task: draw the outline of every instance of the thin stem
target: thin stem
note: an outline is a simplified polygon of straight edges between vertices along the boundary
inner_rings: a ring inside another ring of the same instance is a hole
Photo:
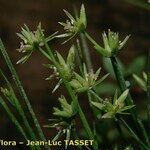
[[[124,92],[127,88],[124,77],[121,71],[121,69],[116,57],[112,57],[110,58],[112,63],[112,64],[116,77],[117,80],[120,87],[121,92]],[[137,127],[141,129],[144,136],[147,142],[148,137],[147,135],[146,133],[145,135],[146,131],[143,125],[141,127],[142,122],[141,122],[139,117],[138,117],[135,109],[131,109],[130,111],[133,118],[133,120]],[[126,100],[126,104],[129,105],[133,105],[133,101],[131,96],[129,92],[127,99]],[[139,123],[140,121],[140,125]]]
[[[11,100],[8,100],[11,101],[12,100],[12,101],[15,101],[16,105],[16,108],[18,111],[23,120],[23,122],[25,126],[28,131],[29,135],[31,136],[32,140],[36,140],[36,137],[30,125],[29,124],[23,109],[22,108],[20,103],[16,97],[16,96],[14,92],[13,90],[14,95],[15,95],[15,96],[14,98],[13,96],[13,100],[11,99]],[[0,68],[0,74],[4,79],[5,81],[11,89],[13,89],[10,83]]]
[[[6,51],[1,39],[0,40],[0,49],[3,56],[6,62],[7,66],[8,66],[10,71],[12,75],[16,85],[18,88],[20,94],[24,100],[27,106],[32,118],[34,122],[34,124],[37,130],[39,135],[42,140],[46,141],[46,139],[41,128],[39,123],[36,117],[31,105],[25,92],[20,81],[15,69]],[[46,148],[48,148],[47,145]]]
[[[112,63],[112,64],[116,77],[117,80],[120,88],[121,92],[124,92],[127,88],[124,77],[119,64],[116,57],[112,57],[110,58]],[[130,94],[128,94],[128,97],[126,101],[127,105],[133,105],[133,101]]]
[[[11,111],[5,102],[2,98],[1,96],[0,99],[0,103],[6,112],[7,112],[8,116],[10,119],[15,125],[18,130],[23,136],[25,139],[26,140],[28,140],[28,138],[25,131],[24,130],[20,124],[17,119]],[[31,150],[35,150],[36,149],[32,146],[29,146]]]
[[[100,45],[94,40],[93,39],[87,32],[84,32],[84,33],[87,38],[93,45],[98,46]]]
[[[75,103],[76,106],[77,104],[79,115],[80,117],[83,125],[90,139],[94,140],[94,137],[91,130],[89,125],[83,112],[79,104],[77,97],[76,97],[74,92],[71,87],[69,83],[64,77],[63,72],[62,74],[61,68],[55,59],[55,58],[51,50],[46,42],[44,43],[45,45],[47,50],[50,57],[46,56],[48,55],[42,52],[43,51],[40,47],[40,52],[51,61],[52,61],[53,65],[54,64],[58,71],[60,75],[60,76],[63,80],[65,86],[71,98]],[[94,141],[93,148],[94,150],[98,150],[98,146],[97,141]]]
[[[85,64],[87,68],[88,72],[92,72],[93,74],[93,68],[90,54],[86,39],[85,34],[81,33],[80,36],[82,45],[82,49],[85,62]],[[91,108],[92,118],[94,118],[94,120],[98,117],[97,116],[95,110],[92,106],[91,104],[92,98],[91,94],[88,90],[87,93],[87,94],[90,107]],[[97,130],[96,129],[96,126],[95,121],[93,121],[93,129]],[[79,40],[78,42],[77,40],[77,45],[79,50],[81,51],[80,46]],[[83,67],[80,67],[80,71],[83,76]],[[78,66],[82,66],[83,63],[81,63],[82,61],[80,58],[80,65]],[[97,136],[94,135],[95,139]]]
[[[124,142],[126,142],[127,141],[125,137],[122,129],[118,119],[116,118],[115,117],[114,122],[116,127],[121,137],[123,138]]]
[[[117,80],[120,88],[121,92],[124,92],[127,88],[124,77],[122,73],[121,69],[116,57],[112,57],[110,58],[112,63],[112,64],[116,77]],[[126,104],[129,105],[133,105],[133,101],[130,94],[128,94],[128,96],[126,100]],[[136,119],[136,115],[135,108],[133,112],[133,108],[131,111],[132,116],[135,121],[138,119]]]
[[[89,90],[89,92],[93,95],[101,102],[104,100],[102,99],[101,99],[97,93],[92,90]]]
[[[3,107],[7,113],[12,122],[15,124],[17,128],[22,134],[25,139],[28,140],[28,138],[26,134],[20,124],[17,120],[16,118],[11,111],[5,102],[2,98],[1,96],[0,99],[0,103]]]
[[[142,122],[141,119],[138,119],[138,122],[141,129],[145,138],[145,140],[148,146],[150,147],[149,137]]]
[[[78,39],[76,40],[77,46],[75,47],[75,51],[76,61],[78,66],[81,74],[84,75],[83,70],[83,60],[81,51],[81,47]]]
[[[144,149],[149,150],[149,146],[148,148],[139,138],[136,134],[125,121],[124,119],[121,119],[122,122],[131,133],[131,134],[137,141],[138,142],[144,147],[142,148],[146,148]]]
[[[92,105],[91,101],[92,103],[92,95],[90,91],[91,90],[87,91],[87,94],[89,103],[91,110],[93,121],[93,130],[95,130],[95,132],[94,136],[97,141],[96,127],[96,126],[97,112]]]
[[[90,54],[89,50],[85,36],[85,34],[81,33],[80,36],[82,44],[83,55],[86,63],[87,68],[89,72],[93,72],[93,68]]]
[[[147,112],[148,124],[148,128],[149,126],[148,130],[149,132],[150,128],[150,52],[149,50],[148,56],[147,69]],[[150,136],[150,131],[149,134]]]

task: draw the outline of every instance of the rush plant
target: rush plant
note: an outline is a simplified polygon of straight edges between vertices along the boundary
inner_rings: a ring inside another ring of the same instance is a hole
[[[24,55],[16,64],[22,64],[31,59],[34,52],[39,53],[49,61],[48,64],[43,65],[46,67],[53,70],[53,73],[45,80],[58,80],[58,82],[54,88],[53,93],[61,86],[65,87],[68,94],[67,99],[62,92],[58,100],[60,105],[53,108],[53,117],[50,119],[48,124],[42,126],[49,129],[49,132],[56,130],[56,136],[48,139],[54,141],[62,140],[62,137],[68,140],[73,139],[87,139],[95,141],[91,146],[83,146],[79,145],[74,148],[77,149],[91,149],[95,150],[110,149],[119,150],[120,145],[118,141],[124,141],[120,149],[128,150],[137,149],[146,150],[150,150],[150,81],[149,60],[148,63],[148,71],[143,73],[143,79],[133,73],[133,77],[138,84],[147,94],[147,116],[145,120],[140,116],[135,103],[136,99],[134,101],[131,95],[131,90],[128,86],[118,58],[118,54],[124,51],[130,36],[126,36],[122,41],[120,38],[119,33],[108,30],[102,34],[103,45],[91,37],[87,30],[87,18],[84,5],[82,5],[79,14],[73,15],[64,9],[67,20],[58,23],[64,27],[64,33],[60,34],[57,32],[51,35],[46,36],[40,22],[35,31],[31,31],[25,24],[21,29],[21,33],[17,33],[17,34],[21,41],[18,51]],[[41,126],[37,119],[32,107],[14,67],[1,40],[0,41],[0,49],[6,63],[10,71],[15,84],[20,95],[21,99],[16,94],[11,83],[7,78],[2,70],[0,68],[0,75],[6,83],[6,86],[1,87],[1,92],[0,103],[13,123],[24,138],[24,140],[39,140],[48,141],[45,137]],[[99,93],[97,86],[101,86],[104,81],[108,80],[110,72],[103,76],[100,70],[104,70],[100,66],[96,72],[93,67],[88,46],[88,42],[94,47],[93,51],[98,54],[100,58],[107,57],[111,63],[110,65],[113,69],[119,87],[113,95],[103,98]],[[61,55],[58,51],[53,49],[52,46],[53,39],[63,39],[63,44],[70,42],[70,47],[66,58]],[[48,149],[52,149],[54,148],[46,144],[45,147],[39,146],[29,146],[29,149],[33,150]],[[114,139],[109,140],[108,136],[109,130],[107,127],[110,123],[114,130],[112,134],[114,134]],[[82,106],[80,102],[83,101],[80,97],[81,93],[87,95],[84,101],[84,106],[88,106],[89,112],[85,112],[85,107]],[[22,99],[25,102],[32,120],[29,119],[24,107],[22,107]],[[80,129],[76,126],[81,120],[82,126]],[[70,145],[65,145],[63,149],[68,149]],[[21,121],[15,113],[16,112],[20,115]],[[70,40],[74,40],[73,45]]]

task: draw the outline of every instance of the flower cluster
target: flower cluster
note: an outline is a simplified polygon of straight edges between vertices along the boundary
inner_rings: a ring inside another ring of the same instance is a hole
[[[70,138],[71,133],[74,128],[74,123],[75,125],[74,118],[76,115],[78,111],[78,108],[76,103],[72,101],[71,104],[69,104],[64,96],[62,96],[57,100],[59,100],[61,107],[60,109],[56,107],[54,107],[54,111],[53,115],[58,118],[56,119],[49,119],[50,123],[49,124],[44,126],[45,127],[51,128],[55,128],[58,131],[56,135],[55,136],[52,141],[58,140],[62,135],[66,134],[66,140],[69,140]],[[67,149],[67,145],[66,144],[65,149]]]
[[[70,139],[70,135],[74,127],[74,118],[77,113],[78,109],[77,111],[77,105],[73,102],[70,103],[72,104],[68,104],[68,103],[65,97],[63,96],[62,95],[60,99],[59,97],[60,106],[61,104],[61,109],[54,107],[54,111],[53,115],[59,119],[49,119],[50,123],[49,124],[44,126],[45,127],[51,128],[55,128],[58,132],[54,138],[53,137],[53,141],[58,140],[62,135],[66,134],[66,140],[69,140]]]
[[[128,114],[130,113],[124,112],[124,111],[128,110],[134,107],[134,105],[130,105],[126,106],[124,100],[125,102],[125,100],[127,97],[129,90],[124,91],[119,97],[118,99],[117,89],[116,91],[113,99],[114,100],[110,100],[106,99],[104,101],[98,102],[91,101],[93,102],[91,102],[92,104],[93,105],[103,112],[105,113],[102,116],[102,118],[113,118],[117,115],[115,114]]]
[[[64,59],[59,52],[56,52],[57,60],[60,67],[62,73],[64,77],[67,81],[70,81],[72,78],[74,74],[74,67],[75,67],[74,63],[75,59],[75,54],[74,47],[73,45],[70,49],[66,60],[64,60]],[[54,65],[48,64],[44,66],[46,66],[47,67],[54,70],[53,73],[54,74],[52,74],[47,78],[46,79],[46,80],[50,80],[54,78],[59,79],[59,80],[58,84],[57,84],[52,92],[52,93],[56,91],[59,87],[62,82],[62,78],[61,80],[59,73],[57,69]]]
[[[106,35],[105,31],[102,35],[104,47],[102,47],[98,44],[92,39],[91,38],[89,39],[93,44],[94,42],[94,47],[98,52],[99,53],[103,56],[106,57],[111,57],[117,55],[124,46],[128,40],[130,36],[126,36],[124,40],[121,42],[119,39],[119,33],[111,32],[113,31],[108,30],[108,35]]]
[[[65,79],[69,80],[68,81],[72,79],[70,78],[72,78],[75,65],[74,66],[75,56],[74,46],[72,46],[69,51],[66,61],[64,59],[61,55],[61,54],[57,52],[57,56],[59,65],[60,65],[61,71],[63,74]]]
[[[98,80],[97,80],[99,76],[100,72],[100,69],[97,70],[96,73],[90,72],[88,73],[86,68],[84,64],[84,73],[83,77],[80,75],[76,73],[74,73],[75,77],[70,82],[70,84],[77,93],[83,92],[93,88],[104,80],[108,75],[109,74],[104,75],[103,77]]]
[[[61,109],[54,107],[54,111],[53,115],[60,117],[66,118],[70,118],[74,116],[75,116],[75,115],[77,112],[77,106],[72,100],[71,104],[68,104],[68,103],[65,97],[63,96],[62,95],[60,99],[59,97],[59,101],[61,105]]]
[[[80,11],[80,13],[79,18],[77,15],[75,19],[68,11],[64,10],[64,11],[66,15],[66,16],[70,19],[65,22],[66,23],[62,22],[59,22],[59,24],[63,26],[65,31],[67,32],[64,34],[59,35],[56,37],[69,37],[69,39],[68,39],[63,43],[65,43],[71,39],[77,34],[85,31],[87,24],[86,15],[84,5],[82,5]]]
[[[45,46],[44,45],[44,41],[47,42],[48,42],[54,38],[55,38],[56,33],[55,33],[50,36],[46,38],[45,39],[44,32],[44,31],[41,26],[41,23],[39,23],[38,27],[37,25],[37,30],[32,32],[33,31],[30,31],[28,27],[25,24],[23,29],[23,27],[20,29],[22,29],[21,33],[17,33],[18,37],[22,40],[24,41],[20,43],[22,44],[21,45],[19,49],[16,49],[20,52],[25,54],[26,55],[22,57],[17,63],[17,64],[26,62],[27,59],[31,56],[32,52],[39,49],[39,47]]]

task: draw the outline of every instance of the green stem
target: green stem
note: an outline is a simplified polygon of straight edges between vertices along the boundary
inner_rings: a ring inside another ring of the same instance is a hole
[[[142,122],[141,119],[138,119],[139,127],[140,125],[141,131],[142,131],[145,138],[145,140],[148,146],[150,147],[149,137]]]
[[[117,61],[116,57],[112,57],[110,58],[112,63],[113,67],[116,77],[117,80],[121,90],[121,92],[124,92],[127,88],[124,77],[121,71],[121,69],[118,62]],[[134,122],[135,123],[137,128],[139,129],[140,128],[144,136],[144,137],[148,144],[148,145],[150,144],[149,141],[147,141],[148,137],[146,133],[146,131],[140,119],[137,115],[136,111],[133,107],[130,111]],[[89,34],[85,32],[85,35],[87,38],[93,45],[98,46],[100,45],[94,40],[93,39]],[[126,104],[129,105],[133,105],[133,101],[129,92],[127,99],[126,100]],[[138,123],[140,122],[141,124]]]
[[[90,93],[96,97],[94,98],[96,98],[100,101],[98,102],[103,102],[103,99],[100,98],[98,94],[94,91],[93,90],[89,90]]]
[[[25,139],[26,140],[28,140],[28,138],[24,130],[14,115],[9,108],[5,102],[2,98],[1,96],[0,99],[0,103],[6,112],[7,112],[8,116],[10,119],[15,125],[18,130],[23,136]],[[35,148],[31,146],[29,146],[31,150],[35,150]]]
[[[15,124],[17,128],[22,134],[25,139],[28,140],[28,138],[26,134],[20,124],[17,120],[16,118],[11,111],[5,102],[2,98],[1,96],[0,98],[0,102],[3,107],[7,113],[12,122]]]
[[[124,92],[127,88],[124,77],[119,64],[116,57],[111,57],[111,59],[110,57],[111,61],[116,77],[116,78],[118,82],[121,92]],[[133,105],[133,101],[130,94],[128,94],[128,96],[126,100],[126,104],[129,105]],[[133,118],[135,122],[137,121],[135,109],[134,112],[132,108],[131,113]]]
[[[76,42],[77,44],[76,45],[78,46],[75,46],[75,50],[76,62],[79,68],[81,74],[84,75],[83,70],[83,62],[84,64],[82,55],[81,50],[81,48],[78,38]]]
[[[84,33],[87,38],[93,45],[98,46],[100,45],[94,40],[93,39],[87,32],[84,32]]]
[[[29,134],[32,139],[32,140],[37,141],[36,137],[31,127],[28,122],[24,112],[20,104],[16,98],[17,105],[17,109],[19,113],[22,118],[24,124]],[[40,146],[35,146],[36,148],[34,149],[41,150]]]
[[[80,36],[82,44],[83,55],[86,63],[87,68],[89,72],[93,72],[93,68],[91,60],[91,56],[90,55],[89,50],[85,36],[85,34],[81,33]]]
[[[20,94],[24,100],[27,106],[32,118],[34,122],[34,124],[37,130],[40,137],[43,141],[46,141],[46,139],[41,128],[39,123],[36,117],[31,105],[25,92],[20,81],[15,69],[6,51],[1,39],[0,40],[0,49],[3,56],[12,75],[16,85],[18,88]],[[45,147],[49,149],[51,149],[47,147],[47,146]]]
[[[36,137],[31,127],[28,122],[25,114],[23,109],[22,109],[21,105],[16,96],[14,92],[14,90],[13,92],[14,96],[13,99],[9,100],[9,99],[10,98],[6,97],[9,101],[15,101],[16,105],[16,108],[18,111],[23,120],[23,122],[25,126],[28,131],[29,135],[31,136],[32,140],[36,140]],[[12,87],[10,83],[6,77],[1,69],[0,70],[0,74],[4,79],[8,86],[9,87],[13,90],[13,88]]]
[[[69,82],[65,79],[63,74],[61,70],[61,68],[55,59],[55,58],[51,50],[46,42],[44,43],[46,48],[48,52],[48,54],[44,52],[41,48],[39,49],[41,53],[51,61],[52,61],[53,65],[54,64],[58,71],[60,75],[60,76],[63,80],[65,86],[72,100],[74,101],[78,108],[79,115],[81,119],[83,125],[88,135],[91,140],[94,140],[94,137],[91,130],[89,125],[81,108],[78,101],[77,97],[76,97],[74,92],[70,86]],[[97,141],[94,141],[93,148],[94,150],[98,150],[98,145]],[[48,55],[49,53],[49,57]]]
[[[26,141],[27,139],[28,141],[28,135],[27,137],[26,133],[20,124],[17,119],[11,111],[5,102],[2,98],[1,96],[0,98],[0,103],[6,112],[7,112],[8,116],[12,122],[13,123],[14,123],[19,132],[22,134]],[[31,150],[35,150],[36,148],[30,145],[31,146],[29,146]]]
[[[148,148],[139,138],[135,133],[125,121],[126,120],[121,119],[122,122],[131,133],[132,135],[137,141],[138,142],[142,145],[144,149],[149,150],[149,146]]]
[[[120,87],[121,92],[124,92],[127,88],[124,77],[122,73],[121,69],[116,57],[112,57],[110,58],[112,63],[112,64],[116,77],[117,80]],[[148,144],[149,146],[149,141],[147,140],[148,138],[147,134],[146,133],[145,135],[146,131],[143,125],[142,124],[142,123],[139,117],[138,117],[135,109],[131,109],[130,111],[134,122],[139,130],[140,128],[142,132],[144,136],[144,137]],[[131,96],[129,92],[127,99],[126,100],[126,104],[128,105],[132,105],[134,104]]]
[[[89,34],[85,32],[86,33],[84,33],[87,38],[93,45],[98,46],[100,45],[94,40],[93,39]],[[119,125],[115,122],[117,129],[121,136],[122,135],[123,135],[120,125]],[[121,78],[122,82],[124,82],[125,83],[123,79],[125,78]],[[125,89],[126,85],[123,87],[121,88]],[[97,94],[94,92],[93,92],[93,93]],[[125,91],[124,89],[123,92]],[[120,85],[122,85],[121,83]],[[119,69],[119,71],[120,71],[120,70]],[[118,79],[118,78],[117,77],[117,79]],[[120,82],[119,81],[119,83],[120,83]],[[98,97],[98,96],[97,95],[97,97]],[[101,102],[101,99],[100,100]]]
[[[112,64],[116,77],[117,80],[120,88],[121,92],[124,92],[127,88],[124,77],[119,64],[116,57],[112,57],[110,58],[112,63]],[[133,105],[133,101],[130,94],[129,93],[126,101],[127,106],[128,105]]]
[[[148,56],[147,70],[147,112],[148,124],[148,128],[149,134],[150,136],[150,50]]]
[[[84,33],[81,33],[80,35],[82,46],[83,54],[86,65],[88,72],[92,72],[93,74],[93,68],[90,54],[89,49],[88,47],[86,38]],[[88,90],[87,94],[90,107],[92,111],[91,110],[92,116],[94,119],[95,120],[97,118],[97,114],[95,110],[92,106],[91,104],[92,98],[91,94]],[[93,129],[97,130],[96,129],[96,126],[95,121],[93,121]],[[83,71],[83,67],[81,72],[82,74]],[[98,136],[93,136],[96,137]],[[79,45],[78,46],[79,48]],[[81,63],[81,60],[80,61]]]

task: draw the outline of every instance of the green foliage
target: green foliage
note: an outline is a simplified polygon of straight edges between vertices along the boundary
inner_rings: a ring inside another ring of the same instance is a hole
[[[111,120],[108,124],[114,122],[116,123],[114,128],[118,131],[120,139],[126,140],[128,137],[124,136],[125,132],[122,128],[123,125],[128,130],[129,134],[141,149],[149,150],[150,148],[149,131],[143,123],[141,117],[135,110],[137,109],[128,89],[130,85],[127,85],[126,77],[133,75],[133,77],[140,87],[147,92],[148,104],[147,112],[148,116],[146,121],[150,122],[149,108],[150,102],[150,91],[149,87],[150,75],[149,68],[147,74],[143,72],[143,79],[136,75],[142,71],[145,65],[145,57],[141,56],[132,61],[127,67],[117,58],[119,53],[123,48],[129,38],[129,35],[121,42],[119,38],[119,34],[108,30],[108,34],[104,33],[102,34],[103,46],[99,44],[90,36],[86,30],[87,26],[86,14],[84,6],[82,4],[80,11],[79,16],[73,17],[68,11],[64,10],[65,13],[69,19],[65,22],[59,22],[64,27],[65,33],[60,35],[56,35],[57,32],[47,37],[45,36],[44,31],[41,26],[41,24],[39,24],[36,31],[32,31],[25,25],[21,32],[17,34],[22,41],[19,51],[25,55],[16,63],[25,63],[31,55],[33,51],[38,52],[48,59],[49,63],[44,65],[49,69],[53,69],[53,73],[45,80],[50,80],[57,79],[58,81],[52,93],[60,86],[64,85],[68,94],[68,100],[63,95],[58,99],[60,106],[58,107],[54,107],[52,117],[53,119],[49,119],[49,123],[43,127],[53,128],[56,129],[57,133],[52,139],[53,142],[59,139],[64,135],[66,140],[75,139],[83,139],[79,135],[77,125],[80,117],[83,128],[82,129],[86,136],[86,138],[94,141],[92,146],[86,148],[96,150],[103,149],[103,145],[105,140],[109,142],[106,121]],[[0,43],[0,50],[11,73],[18,91],[22,99],[17,98],[11,84],[0,69],[0,74],[6,82],[7,87],[0,88],[4,98],[0,97],[0,103],[13,123],[21,134],[23,135],[24,139],[41,140],[46,141],[46,139],[39,123],[34,113],[31,105],[21,83],[1,40]],[[86,41],[86,37],[91,42],[96,50],[103,58],[104,69],[109,73],[99,78],[101,69],[101,68],[94,73]],[[55,38],[68,38],[64,43],[76,36],[78,41],[70,48],[66,59],[57,50],[53,50],[49,42],[50,41]],[[88,107],[92,120],[90,125],[87,114],[83,111],[84,107],[79,104],[81,92],[87,93],[88,97],[84,104],[90,106]],[[116,79],[117,83],[113,84],[106,81],[108,74],[110,74],[113,80]],[[20,100],[24,100],[29,111],[25,112],[25,108],[22,107]],[[127,143],[123,149],[133,149],[134,145]],[[14,111],[18,112],[23,122],[23,125],[14,113]],[[41,146],[33,147],[31,145],[30,149],[35,149],[40,150]],[[107,94],[112,95],[115,91],[114,98],[109,98]],[[117,150],[119,148],[115,144],[110,146]],[[31,122],[29,121],[27,113],[31,114]],[[78,149],[85,149],[85,147],[78,145]],[[130,115],[130,119],[125,118],[123,115]],[[105,92],[107,98],[101,98]],[[88,56],[88,59],[83,59],[85,58],[81,55]],[[120,97],[117,91],[118,87],[120,92]],[[45,149],[50,149],[49,147],[45,146]],[[133,84],[129,80],[128,84]],[[11,103],[14,107],[9,106]],[[83,46],[79,46],[81,42]],[[32,126],[36,128],[33,130]],[[66,144],[65,149],[68,148]],[[79,35],[82,39],[78,38]]]
[[[57,54],[58,62],[60,66],[65,77],[65,79],[70,80],[72,79],[70,78],[72,78],[75,65],[74,66],[75,56],[74,47],[72,46],[69,51],[66,62],[59,52],[57,52]]]
[[[21,33],[17,33],[18,37],[22,40],[24,41],[22,43],[21,41],[20,49],[19,47],[18,51],[25,54],[26,55],[22,57],[17,63],[17,64],[26,62],[29,57],[31,56],[32,52],[38,49],[40,48],[38,47],[42,47],[44,46],[43,39],[44,37],[47,42],[48,42],[54,38],[56,33],[55,33],[52,35],[46,38],[44,36],[44,31],[41,26],[41,23],[39,23],[38,27],[37,25],[37,30],[33,32],[29,30],[29,29],[25,24],[23,29],[23,27],[20,29],[22,29]]]
[[[1,40],[0,38],[0,50],[10,71],[12,75],[15,82],[15,84],[18,90],[20,95],[21,95],[22,100],[24,100],[31,116],[37,131],[41,139],[45,141],[46,140],[42,130],[36,117],[34,113],[31,105],[21,84],[21,81],[20,81],[15,69],[9,57]],[[26,136],[24,134],[24,129],[21,128],[23,128],[18,121],[15,116],[4,101],[1,100],[1,104],[13,123],[14,123],[17,128],[19,127],[19,130],[25,139],[26,139]],[[23,120],[24,123],[26,128],[27,128],[27,133],[28,131],[30,135],[31,136],[27,138],[29,139],[36,139],[35,134],[30,126],[26,116],[24,113],[24,111],[17,100],[16,98],[17,105],[18,111]],[[1,69],[0,71],[1,75],[9,86],[12,87],[10,83],[6,77],[3,73]],[[30,148],[31,150],[34,149],[31,145]],[[37,149],[39,150],[40,148],[38,145]],[[44,146],[48,149],[49,149],[48,146]]]
[[[146,58],[143,56],[138,56],[138,57],[132,60],[127,66],[123,64],[121,60],[119,58],[118,61],[121,71],[123,74],[125,78],[126,80],[127,78],[126,84],[128,84],[128,86],[133,86],[133,82],[132,77],[133,74],[140,74],[145,67],[146,63]],[[112,95],[114,91],[114,86],[116,90],[117,89],[117,85],[113,82],[109,83],[104,81],[101,85],[96,88],[98,93],[103,94],[108,93],[106,94],[110,94]],[[113,80],[115,80],[115,72],[114,72],[111,60],[108,58],[104,57],[103,60],[103,65],[105,70],[109,73]],[[107,90],[107,91],[105,90],[106,88]]]
[[[96,73],[88,72],[90,73],[88,73],[86,68],[84,64],[84,73],[83,77],[76,73],[74,73],[75,75],[74,80],[73,78],[70,82],[71,87],[72,86],[75,91],[79,93],[84,92],[93,88],[100,84],[103,80],[105,80],[106,77],[107,79],[108,74],[104,75],[103,77],[98,80],[97,80],[99,76],[100,72],[100,69],[97,70]]]
[[[122,72],[125,77],[131,76],[134,72],[136,74],[142,73],[140,72],[144,69],[146,62],[146,58],[143,56],[138,56],[138,57],[132,60],[131,63],[128,64],[128,66],[125,66],[120,59],[118,59],[120,67]],[[110,72],[110,74],[114,79],[115,77],[115,76],[112,64],[110,59],[109,58],[105,58],[104,56],[103,61],[103,65],[105,69],[109,74]]]
[[[56,116],[67,118],[70,118],[74,116],[77,112],[77,106],[76,105],[72,100],[71,104],[68,104],[67,101],[64,96],[61,96],[61,98],[59,98],[59,101],[61,105],[62,109],[62,110],[55,107],[54,108],[54,113],[52,113]]]
[[[56,52],[57,59],[58,63],[61,68],[61,72],[62,72],[65,79],[69,81],[71,80],[74,74],[74,70],[75,66],[74,62],[75,60],[75,55],[74,46],[72,46],[69,51],[68,54],[66,62],[59,52]],[[52,92],[53,93],[59,88],[62,82],[62,80],[58,71],[56,67],[54,66],[56,65],[46,64],[44,66],[50,69],[53,69],[53,74],[51,74],[48,78],[47,76],[46,80],[59,79],[59,81],[54,88]]]
[[[102,35],[104,48],[103,46],[102,48],[99,44],[96,43],[94,39],[92,39],[87,33],[86,36],[93,45],[94,43],[94,47],[98,53],[105,57],[109,57],[107,58],[114,56],[116,56],[124,46],[128,40],[130,36],[126,36],[124,40],[122,41],[120,41],[119,37],[119,33],[111,32],[113,31],[108,30],[108,34],[106,35],[105,31]]]
[[[102,116],[102,118],[114,118],[116,114],[130,114],[123,111],[126,111],[134,107],[134,105],[131,105],[125,106],[125,103],[124,102],[127,97],[129,90],[124,91],[120,96],[118,99],[117,89],[116,91],[113,99],[114,100],[110,100],[106,99],[101,102],[92,102],[92,106],[93,105],[105,113]]]
[[[65,33],[57,36],[58,38],[62,37],[60,38],[65,37],[69,37],[68,39],[63,42],[65,43],[71,39],[76,35],[81,32],[84,32],[86,28],[87,24],[85,9],[84,5],[82,4],[80,11],[80,13],[79,18],[77,15],[75,19],[68,11],[64,10],[64,11],[66,15],[66,16],[70,19],[65,22],[67,23],[61,22],[58,23],[63,26],[65,31],[67,32]]]
[[[133,77],[135,81],[136,81],[140,88],[141,88],[145,91],[147,91],[147,75],[144,71],[143,73],[143,79],[138,76],[135,74],[133,74]]]

